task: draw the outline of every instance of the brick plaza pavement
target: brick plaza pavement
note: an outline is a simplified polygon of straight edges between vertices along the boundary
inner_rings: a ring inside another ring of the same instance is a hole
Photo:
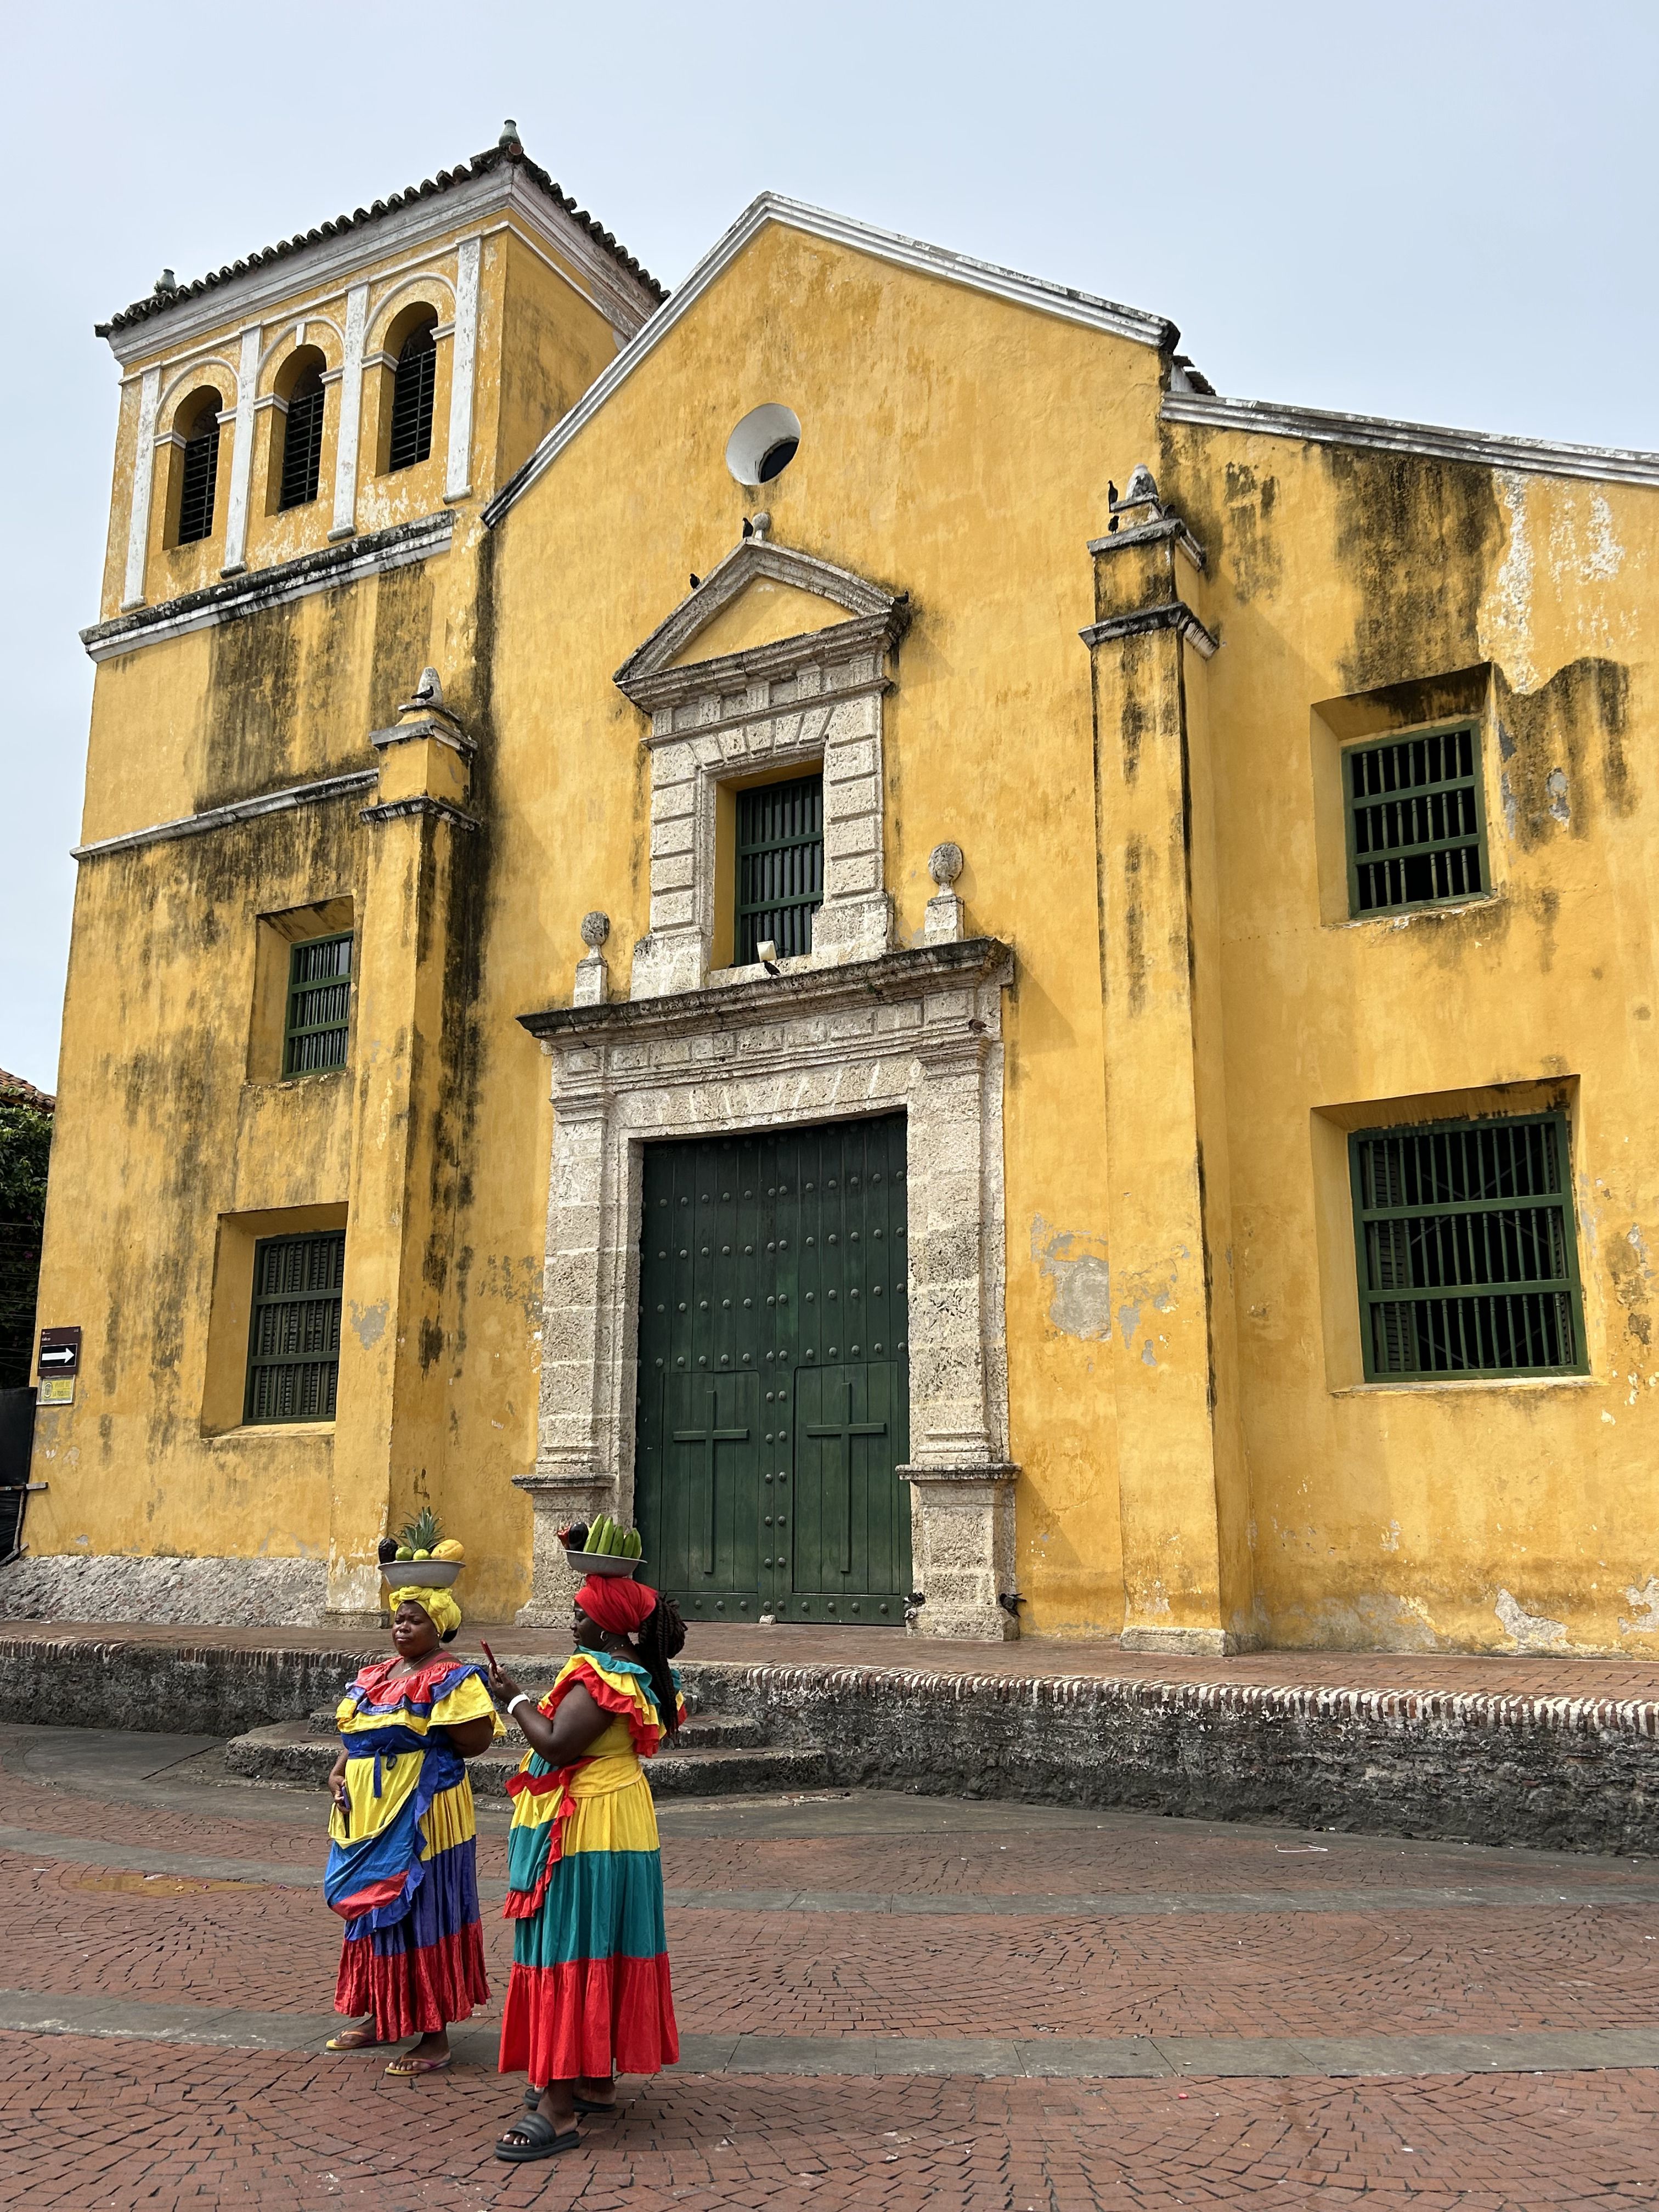
[[[796,2206],[1093,2212],[1093,2208],[1392,2206],[1512,2212],[1650,2206],[1659,2198],[1659,1863],[1162,1820],[1142,1815],[819,1792],[793,1801],[679,1802],[663,1808],[670,1939],[686,2063],[658,2083],[628,2083],[623,2117],[590,2124],[580,2154],[515,2170],[489,2154],[522,2085],[489,2065],[510,1945],[501,1917],[506,1815],[483,1808],[479,1856],[495,2002],[457,2038],[454,2072],[412,2087],[385,2080],[381,2059],[322,2057],[338,1942],[319,1893],[321,1798],[227,1780],[204,1741],[0,1728],[0,1863],[9,1907],[0,1978],[0,2205],[123,2212],[129,2207],[581,2207],[583,2212]]]

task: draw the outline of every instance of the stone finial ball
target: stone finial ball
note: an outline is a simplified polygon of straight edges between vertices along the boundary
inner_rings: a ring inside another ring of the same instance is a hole
[[[930,854],[928,865],[930,875],[934,882],[943,889],[951,886],[959,877],[964,866],[964,858],[961,848],[954,842],[944,842],[936,846]]]
[[[601,911],[594,910],[585,915],[580,925],[580,934],[583,940],[589,947],[596,950],[604,945],[610,934],[611,924],[609,916]]]

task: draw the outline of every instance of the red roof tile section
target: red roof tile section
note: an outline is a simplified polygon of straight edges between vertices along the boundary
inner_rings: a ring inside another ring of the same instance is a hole
[[[23,1105],[48,1115],[55,1109],[55,1097],[40,1091],[22,1079],[0,1068],[0,1104]]]
[[[659,301],[667,298],[667,289],[595,219],[567,194],[549,173],[528,158],[516,141],[489,149],[454,169],[438,171],[436,177],[286,240],[191,282],[143,297],[94,328],[96,335],[105,337],[163,313],[183,300],[197,296],[311,246],[368,224],[414,201],[436,195],[507,163],[517,166]]]

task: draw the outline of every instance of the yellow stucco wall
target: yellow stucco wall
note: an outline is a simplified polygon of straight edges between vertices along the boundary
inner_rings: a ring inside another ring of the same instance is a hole
[[[1647,1338],[1658,1160],[1642,1076],[1654,1006],[1648,594],[1659,507],[1655,491],[1158,420],[1164,362],[1153,348],[774,224],[764,228],[489,532],[477,508],[614,355],[611,331],[519,240],[485,244],[472,483],[445,556],[106,661],[98,677],[84,835],[99,838],[372,760],[368,742],[428,659],[479,749],[463,801],[484,825],[453,861],[356,819],[359,802],[85,865],[77,912],[41,1321],[81,1320],[98,1352],[75,1411],[40,1417],[52,1490],[31,1509],[31,1547],[306,1553],[372,1537],[423,1498],[468,1545],[472,1609],[501,1618],[528,1595],[531,1508],[511,1481],[533,1464],[550,1121],[544,1062],[514,1018],[568,1000],[584,912],[608,912],[614,988],[648,921],[649,775],[642,721],[611,674],[767,507],[774,537],[909,596],[912,617],[884,708],[886,874],[901,945],[920,939],[933,846],[961,843],[969,927],[1012,945],[1004,1123],[1009,1407],[1026,1632],[1115,1634],[1127,1619],[1283,1644],[1641,1650],[1659,1613],[1632,1599],[1659,1571],[1651,1488],[1658,1364]],[[1358,1379],[1346,1134],[1374,1121],[1560,1103],[1570,1114],[1591,1373],[1540,1383],[1367,1387]],[[1457,912],[1349,923],[1335,763],[1356,696],[1479,670],[1493,896]],[[349,1436],[203,1432],[219,1217],[350,1200],[356,1262],[398,1299],[349,1307],[342,1384],[372,1370]],[[339,1078],[264,1087],[245,1083],[257,915],[348,892],[400,1013]],[[1188,594],[1220,650],[1173,647],[1180,680],[1142,730],[1151,661],[1086,649],[1108,485],[1145,459],[1207,555]],[[800,454],[775,483],[746,493],[722,461],[732,423],[767,399],[800,416]],[[1158,854],[1157,991],[1132,1004],[1122,842],[1140,820]],[[696,659],[842,617],[775,587],[738,604],[688,650]],[[363,478],[362,529],[440,506],[444,462],[403,483]],[[124,394],[105,613],[119,600],[136,404]],[[284,518],[257,517],[250,559],[307,550]],[[184,556],[151,548],[157,592],[185,588]],[[1131,727],[1166,781],[1124,781]]]

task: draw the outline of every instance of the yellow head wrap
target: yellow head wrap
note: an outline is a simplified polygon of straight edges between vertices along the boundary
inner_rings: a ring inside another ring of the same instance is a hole
[[[390,1594],[390,1609],[394,1614],[400,1604],[411,1601],[424,1609],[442,1634],[459,1628],[463,1617],[458,1604],[447,1587],[405,1586],[392,1589]]]

